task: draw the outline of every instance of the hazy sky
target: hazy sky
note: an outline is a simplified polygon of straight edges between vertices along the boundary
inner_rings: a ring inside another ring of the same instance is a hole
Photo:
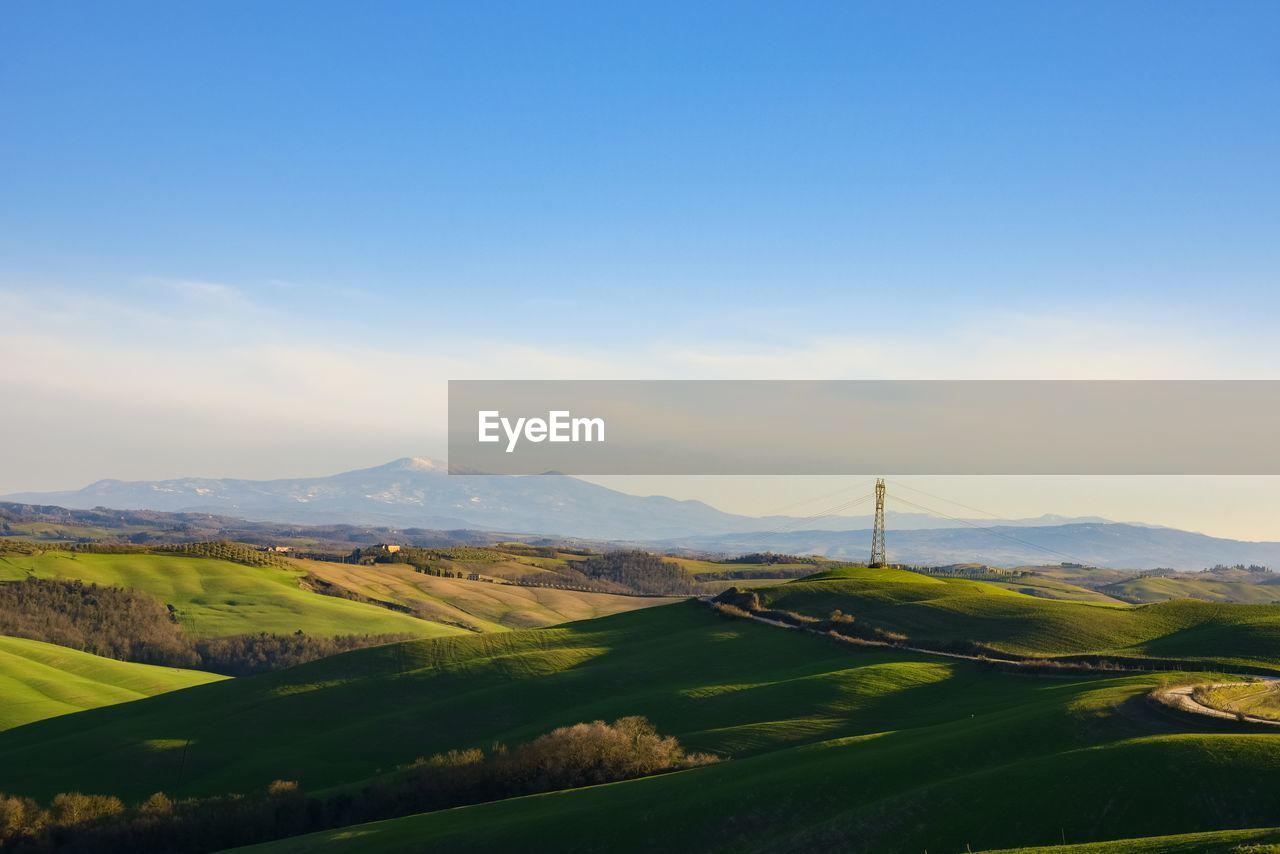
[[[76,487],[100,477],[147,478],[194,474],[262,477],[331,472],[413,454],[444,455],[444,382],[450,378],[1280,378],[1280,5],[1273,3],[408,3],[348,4],[8,2],[0,10],[0,491]],[[1190,480],[938,482],[945,494],[1008,514],[1090,513],[1280,540],[1280,491],[1270,478],[1208,484]],[[702,496],[730,509],[759,512],[828,491],[820,482],[631,482],[639,491]]]

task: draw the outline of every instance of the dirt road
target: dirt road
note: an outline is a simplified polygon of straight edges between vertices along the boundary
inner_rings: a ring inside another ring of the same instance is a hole
[[[1180,711],[1231,721],[1280,727],[1280,721],[1271,720],[1250,715],[1241,716],[1205,705],[1195,698],[1194,691],[1196,687],[1219,687],[1236,686],[1241,683],[1219,683],[1205,686],[1187,685],[1157,691],[1152,695],[1155,700]],[[1262,693],[1272,688],[1279,680],[1271,679],[1262,681],[1262,686],[1258,693]]]

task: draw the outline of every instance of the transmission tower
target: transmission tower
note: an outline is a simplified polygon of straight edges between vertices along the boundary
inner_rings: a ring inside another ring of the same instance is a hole
[[[875,510],[870,567],[884,567],[886,562],[885,553],[884,511],[885,493],[885,482],[883,478],[877,478],[875,486]]]

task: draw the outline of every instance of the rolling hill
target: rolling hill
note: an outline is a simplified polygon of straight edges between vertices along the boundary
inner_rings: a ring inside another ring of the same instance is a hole
[[[1009,580],[983,579],[985,583],[991,584],[1028,595],[1057,600],[1075,601],[1099,604],[1124,604],[1124,600],[1109,595],[1105,592],[1087,588],[1039,575],[1031,575]]]
[[[422,619],[449,625],[467,626],[477,631],[496,631],[547,626],[602,616],[672,602],[669,598],[636,596],[495,583],[482,583],[419,573],[406,564],[375,564],[371,566],[355,566],[314,561],[300,561],[295,564],[327,583],[368,598],[401,606]]]
[[[218,681],[226,677],[204,672],[118,661],[32,640],[0,636],[0,729],[7,729],[51,717],[103,706],[127,702],[187,687]]]
[[[1003,719],[974,720],[922,734],[893,732],[862,739],[834,740],[745,760],[644,779],[441,811],[295,838],[243,850],[290,853],[315,851],[412,852],[429,839],[433,851],[497,852],[519,846],[521,840],[556,837],[567,850],[648,851],[659,837],[666,851],[754,852],[831,850],[876,852],[981,851],[1010,844],[1047,845],[1053,840],[1105,839],[1210,824],[1276,820],[1261,786],[1240,786],[1238,774],[1265,772],[1280,758],[1274,738],[1213,734],[1159,735],[1038,751],[999,743],[999,731],[1023,739],[1032,720],[1046,727],[1070,726],[1071,718],[1037,706]],[[1234,846],[1277,839],[1275,831],[1201,833],[1184,839],[1129,839],[1113,846],[1066,848],[1066,852],[1270,851]],[[1232,805],[1215,798],[1211,785],[1219,792],[1246,792]],[[733,815],[737,820],[708,820],[708,813]],[[1057,846],[1019,850],[1062,851]]]
[[[1251,604],[1280,604],[1280,583],[1273,581],[1262,583],[1257,579],[1245,580],[1225,580],[1209,577],[1204,573],[1190,573],[1181,575],[1147,575],[1128,579],[1098,588],[1099,592],[1123,601],[1138,603],[1148,603],[1180,598],[1191,598],[1214,602],[1231,602]]]
[[[671,774],[431,813],[277,843],[268,850],[316,850],[335,845],[360,850],[498,851],[553,837],[564,850],[648,850],[657,837],[671,850],[869,849],[879,851],[962,850],[1280,825],[1280,807],[1265,781],[1280,768],[1280,739],[1165,717],[1142,701],[1143,695],[1164,681],[1203,678],[1192,674],[1126,673],[1057,679],[1003,673],[975,663],[891,650],[866,651],[821,637],[723,617],[692,601],[545,629],[416,641],[357,651],[271,674],[201,686],[132,703],[39,722],[0,734],[0,790],[46,797],[70,788],[140,799],[159,789],[175,796],[261,789],[274,779],[297,780],[305,791],[334,790],[422,755],[502,741],[514,745],[566,723],[641,713],[692,749],[714,751],[722,762]],[[1001,590],[992,598],[1031,599]]]
[[[764,606],[823,618],[837,609],[870,626],[904,633],[912,640],[936,643],[970,641],[1019,655],[1051,656],[1106,653],[1265,665],[1269,667],[1280,661],[1280,609],[1268,606],[1232,605],[1189,600],[1169,601],[1138,607],[1051,600],[976,581],[934,577],[893,569],[849,568],[757,591]]]
[[[53,551],[32,555],[0,555],[0,583],[28,577],[69,579],[140,590],[173,607],[176,619],[193,635],[204,636],[267,633],[290,634],[299,630],[311,635],[374,634],[406,633],[425,637],[462,633],[462,629],[429,622],[369,604],[316,594],[299,586],[302,570],[243,564],[209,558],[156,554],[99,554]]]
[[[232,544],[210,544],[213,548],[242,554],[238,560],[162,552],[118,553],[13,548],[0,555],[0,584],[25,578],[67,579],[138,590],[170,606],[173,617],[191,636],[206,637],[261,633],[290,634],[300,630],[312,636],[405,634],[423,637],[537,627],[596,617],[671,602],[673,598],[576,589],[589,581],[568,569],[585,557],[510,543],[500,549],[452,548],[417,552],[429,556],[432,574],[417,571],[408,563],[343,563],[283,557]],[[625,591],[622,586],[599,580],[599,586]],[[466,580],[472,574],[485,581]]]

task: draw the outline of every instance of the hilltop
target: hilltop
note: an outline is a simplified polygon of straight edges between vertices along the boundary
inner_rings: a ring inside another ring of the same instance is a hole
[[[763,606],[823,618],[838,610],[854,617],[861,625],[905,635],[909,640],[937,645],[970,644],[1023,656],[1115,655],[1204,661],[1205,666],[1246,663],[1271,667],[1280,661],[1280,609],[1269,606],[1214,603],[1188,599],[1165,601],[1142,606],[1055,600],[969,579],[932,577],[896,569],[840,568],[786,584],[758,589],[755,594]]]

